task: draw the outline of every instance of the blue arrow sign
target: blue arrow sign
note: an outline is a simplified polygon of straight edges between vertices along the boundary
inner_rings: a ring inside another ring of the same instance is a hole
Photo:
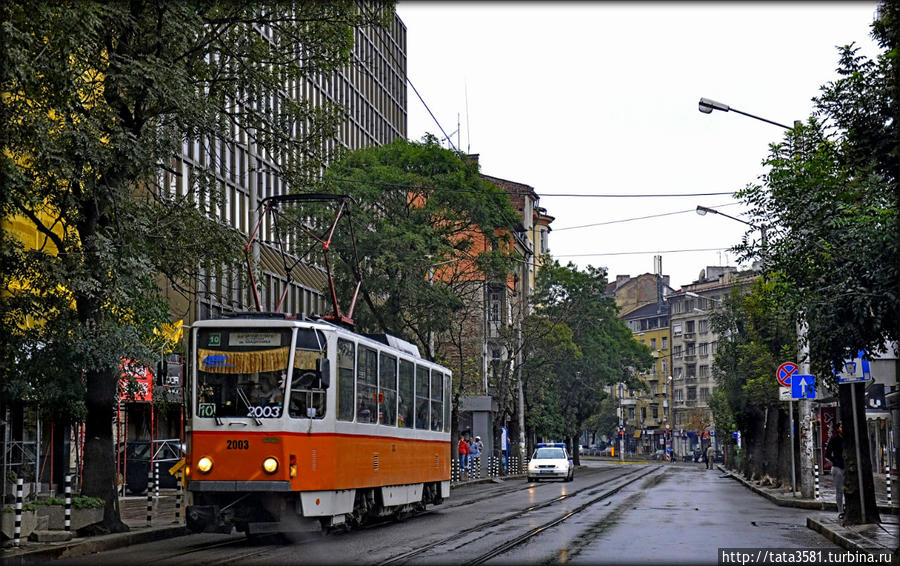
[[[805,375],[793,374],[791,378],[791,391],[793,399],[816,399],[815,386],[815,375]]]

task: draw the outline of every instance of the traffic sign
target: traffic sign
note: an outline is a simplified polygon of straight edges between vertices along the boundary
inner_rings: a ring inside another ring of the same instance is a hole
[[[779,387],[779,401],[792,401],[791,387]]]
[[[843,366],[840,372],[835,372],[839,384],[854,383],[868,381],[871,379],[871,374],[869,360],[865,358],[864,354],[861,350],[855,358],[843,360]]]
[[[807,375],[793,374],[791,382],[791,394],[793,399],[816,399],[815,386],[815,375]]]
[[[798,371],[798,365],[793,362],[786,362],[781,364],[776,372],[776,378],[782,386],[791,386],[791,376]]]

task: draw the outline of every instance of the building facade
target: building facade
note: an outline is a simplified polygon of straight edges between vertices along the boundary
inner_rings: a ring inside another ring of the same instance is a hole
[[[274,117],[288,98],[318,104],[333,103],[345,106],[346,116],[335,137],[326,141],[326,155],[333,156],[338,147],[351,150],[388,143],[407,134],[406,27],[395,13],[389,29],[357,28],[350,63],[330,76],[317,76],[304,81],[285,84],[284,89],[272,94],[270,102]],[[160,176],[161,187],[176,196],[183,196],[189,188],[185,185],[201,171],[213,174],[222,197],[220,206],[207,211],[208,215],[226,223],[248,239],[258,220],[258,208],[263,198],[292,192],[278,172],[292,156],[272,154],[259,150],[246,130],[233,123],[230,129],[211,139],[195,139],[184,142],[181,153]],[[286,289],[284,312],[325,314],[328,307],[322,292],[327,282],[322,267],[305,263],[292,269],[289,278],[276,247],[268,243],[273,239],[271,219],[264,219],[258,235],[259,246],[254,255],[258,259],[260,298],[264,312],[273,310]],[[254,302],[243,273],[202,273],[196,283],[196,300],[187,300],[174,293],[168,295],[172,314],[189,324],[197,319],[216,318],[232,312],[253,308]]]
[[[708,399],[716,386],[712,370],[718,345],[718,336],[710,326],[709,316],[712,311],[721,307],[724,301],[734,288],[739,287],[744,293],[758,276],[758,271],[739,272],[734,266],[708,266],[699,279],[683,287],[669,296],[672,358],[672,412],[674,436],[674,449],[679,456],[712,443],[717,446],[715,425]]]

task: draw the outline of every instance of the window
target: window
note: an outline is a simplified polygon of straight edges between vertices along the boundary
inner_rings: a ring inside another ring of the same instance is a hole
[[[661,350],[667,350],[668,348],[668,337],[662,337],[661,342]]]
[[[700,389],[700,401],[705,402],[707,401],[709,394],[709,389],[705,387],[701,388]]]
[[[674,396],[676,401],[683,401],[684,397],[684,390],[679,388],[674,391]]]
[[[686,326],[685,331],[687,333],[693,333],[695,328],[695,322],[692,320],[690,320],[686,322]]]
[[[682,347],[681,345],[677,345],[673,347],[673,356],[679,359],[682,355]]]
[[[681,323],[677,323],[673,325],[672,330],[674,336],[681,336],[682,334],[682,325]]]
[[[704,319],[699,321],[699,331],[700,333],[704,333],[708,332],[709,328],[709,321],[706,319]]]
[[[397,392],[397,361],[395,357],[380,352],[379,357],[379,407],[378,407],[381,424],[392,426],[396,424]]]
[[[686,349],[685,354],[686,356],[690,356],[695,355],[695,344],[692,342],[686,344]]]
[[[397,425],[401,427],[411,427],[414,419],[414,375],[415,367],[413,363],[405,359],[401,359],[399,365],[399,378],[398,401],[399,408]]]
[[[699,367],[699,377],[703,378],[709,376],[709,366],[707,365],[702,365],[700,366]]]
[[[377,352],[371,348],[360,346],[358,350],[357,367],[356,394],[357,405],[356,421],[360,423],[378,423],[378,410],[377,406],[378,394],[378,383],[377,372],[378,368],[377,357]]]
[[[687,299],[685,302],[685,312],[689,312],[693,311],[695,307],[695,303],[693,299]]]
[[[635,409],[632,405],[632,407],[629,407],[628,414],[628,418],[633,421],[635,417]]]
[[[703,356],[704,356],[708,355],[709,351],[709,347],[708,343],[700,343],[699,346],[699,354]]]
[[[679,366],[674,368],[674,372],[675,372],[674,378],[679,379],[681,379],[683,375],[683,368]]]
[[[442,421],[443,413],[443,376],[441,372],[432,369],[431,374],[431,421],[430,428],[434,431],[441,431],[443,427]]]
[[[696,400],[697,390],[696,392],[697,387],[687,387],[687,400]]]
[[[650,346],[651,350],[656,350],[656,340],[655,338],[651,338],[650,341]]]
[[[416,372],[415,417],[415,428],[428,430],[429,416],[429,405],[430,401],[429,388],[430,373],[427,367],[416,365]]]
[[[646,420],[647,416],[647,408],[645,407],[641,407],[640,413],[641,415],[641,419],[642,421]]]
[[[354,373],[355,347],[354,343],[347,340],[339,339],[337,351],[338,379],[338,413],[337,417],[339,420],[352,421],[354,412],[354,400],[355,396],[354,387]]]

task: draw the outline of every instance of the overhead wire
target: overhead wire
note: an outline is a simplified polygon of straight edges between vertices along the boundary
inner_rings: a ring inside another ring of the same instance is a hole
[[[606,225],[642,220],[692,212],[696,212],[696,208],[690,209],[643,216],[630,218],[607,221],[582,225],[557,228],[553,228],[554,232],[592,227]],[[733,202],[714,206],[716,208],[720,208],[730,206],[734,206],[740,204],[739,202]]]

